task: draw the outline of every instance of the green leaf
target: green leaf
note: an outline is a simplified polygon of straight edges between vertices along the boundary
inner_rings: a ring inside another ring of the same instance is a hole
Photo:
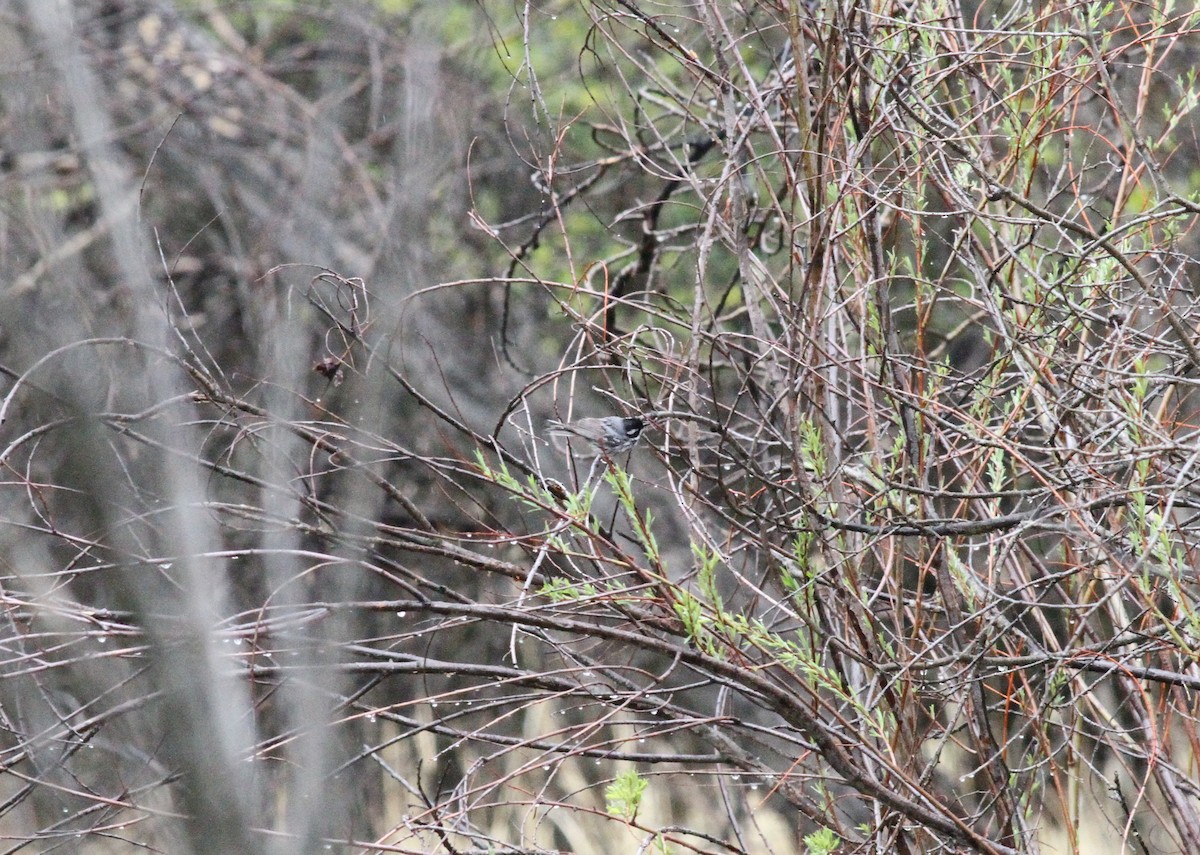
[[[817,831],[807,835],[803,838],[807,853],[811,855],[831,855],[841,842],[839,837],[828,828],[823,828]]]
[[[631,769],[620,773],[605,791],[606,810],[608,814],[632,822],[635,818],[649,781],[639,775],[636,770]]]

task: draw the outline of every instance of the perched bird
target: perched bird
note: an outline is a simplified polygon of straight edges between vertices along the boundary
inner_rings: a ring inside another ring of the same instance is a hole
[[[644,420],[639,417],[610,416],[601,418],[586,418],[566,423],[555,420],[548,421],[546,427],[550,436],[582,439],[591,445],[595,452],[601,455],[610,456],[628,451],[636,444],[645,426]]]

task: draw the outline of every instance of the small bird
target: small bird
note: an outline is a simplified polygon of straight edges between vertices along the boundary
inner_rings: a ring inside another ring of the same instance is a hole
[[[555,420],[548,421],[546,426],[549,435],[559,437],[576,437],[587,441],[599,455],[610,456],[619,454],[629,450],[635,445],[644,429],[645,423],[641,417],[630,417],[610,416],[601,418],[586,418],[566,423]]]

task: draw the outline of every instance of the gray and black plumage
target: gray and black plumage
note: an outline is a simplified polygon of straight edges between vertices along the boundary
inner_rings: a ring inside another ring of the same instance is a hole
[[[631,449],[639,439],[645,426],[645,421],[639,417],[610,416],[601,418],[586,418],[570,422],[551,420],[546,423],[547,431],[551,436],[582,439],[588,443],[597,454],[608,456],[619,454]]]

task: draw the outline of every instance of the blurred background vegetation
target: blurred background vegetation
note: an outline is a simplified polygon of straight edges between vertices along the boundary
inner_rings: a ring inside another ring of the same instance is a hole
[[[1196,312],[1197,10],[1168,3],[641,0],[10,0],[0,6],[0,376],[0,852],[889,853],[1200,853],[1197,716],[1200,540],[1200,317]],[[544,421],[612,414],[646,417],[641,445],[615,461],[544,440]]]

